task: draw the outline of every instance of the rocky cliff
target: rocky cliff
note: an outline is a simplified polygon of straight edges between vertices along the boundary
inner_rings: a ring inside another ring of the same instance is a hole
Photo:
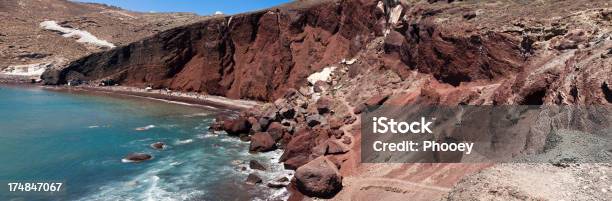
[[[63,84],[72,79],[87,80],[110,79],[125,85],[140,86],[151,85],[156,88],[168,88],[177,90],[202,92],[236,98],[244,98],[268,101],[280,96],[285,90],[303,82],[309,74],[354,54],[376,35],[372,30],[383,29],[378,22],[384,18],[383,12],[378,9],[375,1],[327,1],[314,3],[299,2],[284,7],[227,17],[220,17],[173,29],[143,40],[105,52],[94,54],[72,62],[68,67],[59,72],[49,72],[45,77],[49,84]]]
[[[360,164],[360,113],[371,106],[421,104],[456,105],[585,105],[608,106],[606,111],[591,113],[574,112],[569,115],[534,115],[525,120],[536,125],[512,138],[524,146],[498,150],[514,155],[543,152],[551,130],[560,129],[554,122],[570,119],[588,127],[591,121],[609,121],[609,107],[612,103],[612,66],[611,9],[608,1],[411,1],[331,0],[327,1],[301,1],[276,8],[233,16],[219,17],[169,30],[141,41],[84,57],[57,71],[47,71],[43,76],[47,84],[63,84],[73,80],[96,82],[109,81],[128,86],[162,88],[268,101],[269,103],[253,111],[246,111],[238,118],[218,122],[212,127],[251,141],[251,151],[267,151],[277,148],[285,149],[281,160],[287,169],[297,169],[293,187],[296,199],[302,195],[347,200],[376,199],[403,200],[407,195],[416,200],[433,200],[443,198],[463,177],[490,166],[485,164]],[[527,192],[527,198],[537,197],[537,193]],[[598,138],[609,138],[609,134],[603,132]]]
[[[432,76],[440,83],[449,85],[457,90],[470,83],[499,83],[489,100],[478,100],[492,104],[592,103],[610,103],[610,12],[604,2],[590,2],[588,8],[582,8],[573,3],[564,3],[563,9],[551,9],[552,2],[541,5],[501,2],[497,5],[482,3],[460,3],[345,0],[341,1],[302,1],[271,9],[250,13],[211,19],[169,30],[143,40],[76,60],[60,71],[50,71],[45,76],[47,84],[64,84],[71,79],[88,81],[108,79],[124,85],[143,87],[149,85],[160,88],[200,92],[230,97],[272,101],[279,97],[289,88],[297,88],[305,83],[307,76],[325,67],[337,65],[339,61],[363,54],[368,66],[380,66],[391,69],[404,80],[413,71]],[[384,43],[382,53],[372,49],[375,43]],[[507,13],[494,12],[500,5],[511,11]],[[567,15],[566,10],[573,11],[572,15]],[[523,15],[532,17],[522,20]],[[460,100],[471,102],[477,100]]]

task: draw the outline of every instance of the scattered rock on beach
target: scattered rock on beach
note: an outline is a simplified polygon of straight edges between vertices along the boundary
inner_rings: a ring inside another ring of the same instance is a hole
[[[321,115],[313,115],[306,117],[306,121],[308,126],[313,127],[323,123],[324,121],[325,123],[325,118]]]
[[[328,145],[327,148],[326,154],[342,154],[347,152],[351,149],[345,145],[344,144],[334,140],[329,140],[327,144]]]
[[[142,153],[131,153],[122,159],[123,162],[131,163],[135,163],[144,161],[152,159],[152,156],[148,154]]]
[[[225,120],[223,126],[224,130],[230,135],[236,136],[242,133],[249,133],[250,129],[251,129],[251,125],[247,119],[242,117],[239,117],[239,118],[231,120]]]
[[[289,182],[289,179],[286,177],[281,177],[275,180],[277,182]]]
[[[266,185],[271,188],[282,188],[288,186],[288,183],[284,183],[273,181],[270,182]]]
[[[250,169],[259,170],[265,171],[266,170],[265,166],[258,161],[256,160],[250,160],[249,165],[249,167]]]
[[[283,188],[289,186],[290,182],[288,178],[286,177],[282,177],[277,179],[276,179],[273,181],[268,182],[267,186],[271,188]]]
[[[262,183],[262,179],[256,174],[253,173],[249,174],[245,182],[248,184],[252,185],[256,185],[257,184]]]
[[[270,134],[266,132],[260,132],[255,134],[251,137],[251,141],[249,149],[252,152],[262,152],[271,151],[275,149],[276,147],[276,143]]]
[[[295,109],[287,107],[283,107],[285,108],[281,108],[281,110],[279,110],[279,112],[284,119],[292,119],[294,118],[296,113]]]
[[[318,100],[317,100],[316,104],[317,110],[319,114],[325,114],[331,112],[331,108],[332,100],[323,97]]]
[[[269,126],[271,122],[271,120],[270,119],[266,117],[263,117],[259,119],[258,123],[261,128],[262,131],[266,130]]]
[[[272,138],[275,142],[276,142],[282,138],[283,134],[283,126],[281,123],[277,122],[274,122],[270,124],[267,130],[267,132]]]

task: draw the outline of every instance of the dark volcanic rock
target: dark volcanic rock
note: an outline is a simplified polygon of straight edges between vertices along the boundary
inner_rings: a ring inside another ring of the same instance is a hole
[[[130,153],[132,154],[128,154],[125,158],[124,156],[124,161],[127,162],[140,162],[152,159],[152,156],[148,154],[142,153]]]
[[[230,119],[223,121],[223,129],[228,135],[232,135],[237,136],[244,133],[248,133],[251,129],[251,124],[247,119],[242,117],[238,117],[237,119]]]
[[[150,145],[150,147],[154,149],[161,150],[165,148],[165,143],[161,142],[157,142]]]
[[[306,120],[308,126],[312,127],[316,126],[325,122],[325,117],[324,117],[321,115],[311,115],[307,117]]]
[[[256,185],[257,184],[262,183],[262,179],[256,174],[253,173],[249,174],[245,182],[248,184],[252,185]]]
[[[249,150],[252,152],[262,152],[271,151],[275,149],[276,147],[276,143],[272,137],[266,132],[261,132],[254,134],[251,138],[251,140]]]
[[[256,160],[250,160],[249,165],[249,167],[250,169],[259,170],[265,171],[266,170],[265,166],[258,161]]]
[[[280,178],[275,180],[268,183],[267,186],[271,188],[280,188],[287,187],[289,184],[289,179],[286,177],[282,177]]]
[[[325,114],[331,112],[331,110],[332,100],[323,97],[316,101],[317,112],[320,114]]]
[[[296,113],[296,111],[292,108],[285,107],[280,110],[279,111],[279,112],[284,119],[293,119],[295,117]]]
[[[296,183],[298,190],[305,195],[313,197],[330,198],[342,189],[342,179],[335,164],[330,161],[325,157],[321,156],[306,164],[298,168],[295,173]]]
[[[239,118],[231,120],[225,120],[223,126],[224,130],[228,133],[228,135],[238,136],[240,134],[249,133],[251,128],[251,125],[247,119],[242,117],[239,117]]]
[[[278,182],[272,181],[274,182],[269,182],[267,185],[268,187],[273,188],[280,188],[287,187],[288,185],[288,183],[284,183]]]
[[[274,181],[281,182],[287,182],[290,180],[286,177],[283,177],[279,178],[276,180]]]

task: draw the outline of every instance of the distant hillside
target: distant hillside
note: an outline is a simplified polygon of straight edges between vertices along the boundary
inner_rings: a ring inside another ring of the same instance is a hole
[[[108,48],[108,46],[100,46],[95,44],[83,42],[92,37],[111,43],[115,46],[121,46],[141,39],[167,29],[208,18],[189,13],[145,13],[128,11],[112,6],[100,4],[84,3],[62,0],[1,0],[0,5],[0,28],[0,70],[11,66],[29,64],[50,64],[56,66],[86,55]],[[79,40],[80,35],[65,37],[63,32],[43,29],[40,23],[45,21],[55,21],[61,27],[71,30],[85,31],[77,33],[90,33],[87,38]]]

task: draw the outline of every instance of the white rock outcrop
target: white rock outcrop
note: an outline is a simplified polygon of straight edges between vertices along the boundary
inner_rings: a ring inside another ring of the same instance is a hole
[[[116,47],[115,45],[105,40],[101,40],[92,34],[86,31],[59,26],[56,21],[44,21],[40,23],[40,27],[44,29],[49,30],[56,31],[62,33],[62,37],[78,37],[77,42],[84,43],[88,43],[99,47],[103,47],[112,48]]]

